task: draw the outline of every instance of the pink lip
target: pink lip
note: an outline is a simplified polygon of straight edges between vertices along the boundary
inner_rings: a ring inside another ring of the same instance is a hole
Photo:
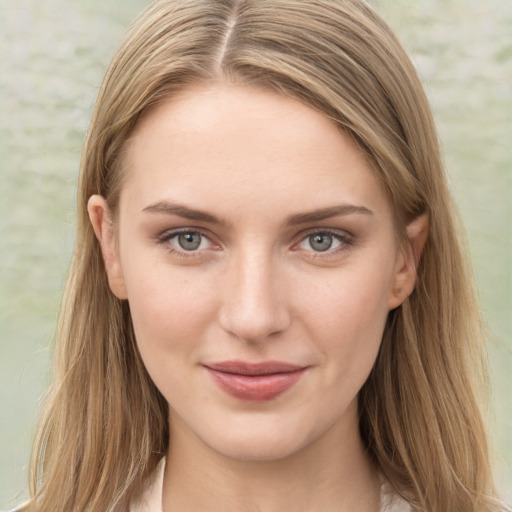
[[[275,361],[271,361],[260,363],[249,363],[241,361],[228,361],[204,365],[219,388],[228,394],[236,398],[249,401],[266,401],[275,398],[293,386],[298,381],[308,367],[306,367]]]

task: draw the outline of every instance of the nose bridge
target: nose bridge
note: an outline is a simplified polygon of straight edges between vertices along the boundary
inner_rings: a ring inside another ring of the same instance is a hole
[[[239,338],[247,342],[256,342],[283,331],[287,328],[289,321],[289,316],[283,294],[279,293],[279,260],[268,250],[264,250],[261,246],[249,248],[241,249],[231,258],[226,279],[224,291],[224,298],[220,318],[221,324],[224,329]]]

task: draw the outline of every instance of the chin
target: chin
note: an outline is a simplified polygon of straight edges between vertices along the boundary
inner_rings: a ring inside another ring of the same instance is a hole
[[[225,457],[235,460],[250,462],[270,462],[285,459],[296,453],[300,452],[304,445],[301,443],[288,442],[284,445],[281,440],[271,439],[244,439],[234,440],[232,437],[224,446],[211,447]]]
[[[301,451],[316,439],[319,433],[305,429],[297,429],[296,425],[286,424],[287,422],[277,418],[272,421],[265,421],[254,418],[250,421],[242,422],[232,428],[224,428],[219,432],[209,432],[210,435],[202,436],[202,441],[216,452],[228,458],[243,461],[254,461],[269,462],[287,458]]]

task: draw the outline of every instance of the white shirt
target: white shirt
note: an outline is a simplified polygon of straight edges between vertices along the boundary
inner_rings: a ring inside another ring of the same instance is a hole
[[[150,480],[146,489],[142,495],[136,500],[131,503],[130,512],[162,512],[162,493],[165,464],[165,460],[162,460],[156,470],[153,476]],[[381,489],[381,505],[380,512],[413,512],[410,504],[397,495],[392,489],[388,482],[383,482]]]

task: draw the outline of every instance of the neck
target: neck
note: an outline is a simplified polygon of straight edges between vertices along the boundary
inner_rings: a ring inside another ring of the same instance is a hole
[[[378,512],[380,500],[380,486],[378,473],[365,451],[357,426],[357,419],[355,414],[355,427],[341,429],[336,427],[306,447],[286,457],[276,460],[240,460],[225,456],[207,446],[192,433],[180,428],[179,420],[171,420],[171,435],[164,480],[163,497],[163,511],[176,510],[220,512],[274,512],[286,510],[316,512],[331,510],[338,512],[346,512],[356,510],[360,512]]]

